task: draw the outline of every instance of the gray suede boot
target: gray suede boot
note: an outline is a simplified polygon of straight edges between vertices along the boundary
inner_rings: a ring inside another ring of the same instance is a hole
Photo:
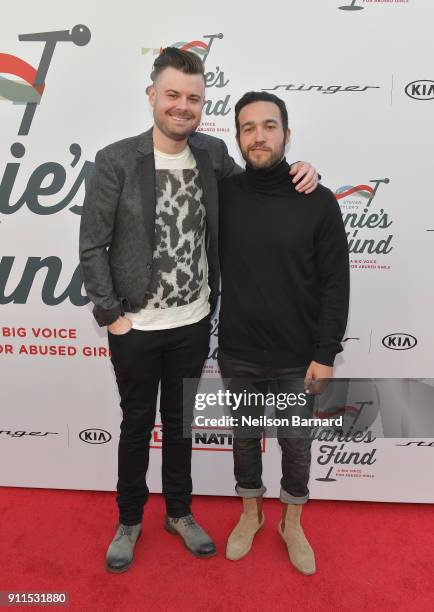
[[[141,534],[141,523],[130,526],[119,524],[115,536],[108,549],[106,556],[106,567],[108,571],[118,573],[125,571],[129,568],[133,560],[133,554],[135,545]]]
[[[181,536],[187,549],[198,558],[207,558],[216,555],[216,548],[213,542],[206,532],[197,524],[193,516],[190,514],[179,518],[173,518],[166,515],[165,522],[165,529],[172,534]]]

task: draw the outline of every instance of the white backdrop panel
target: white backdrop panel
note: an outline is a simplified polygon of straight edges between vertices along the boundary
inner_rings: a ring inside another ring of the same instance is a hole
[[[350,0],[303,0],[279,2],[220,2],[216,7],[189,0],[148,5],[135,0],[122,4],[109,0],[102,6],[78,0],[72,5],[41,0],[37,4],[24,0],[1,21],[0,92],[5,97],[5,80],[21,81],[10,55],[38,67],[45,42],[18,41],[21,34],[67,30],[84,23],[92,33],[90,43],[80,47],[69,41],[57,42],[45,81],[45,88],[28,135],[17,135],[25,107],[0,98],[1,139],[0,228],[0,357],[1,363],[0,480],[1,485],[113,490],[115,486],[116,454],[120,417],[117,391],[108,355],[94,356],[107,348],[106,334],[92,320],[90,305],[82,304],[80,281],[74,275],[78,262],[78,231],[87,175],[97,150],[112,141],[144,131],[153,122],[145,94],[153,59],[159,47],[194,40],[209,42],[209,35],[224,34],[213,39],[206,60],[209,85],[201,130],[224,139],[233,155],[241,161],[234,139],[233,106],[246,90],[270,89],[287,101],[292,137],[287,159],[307,159],[318,167],[327,186],[337,193],[349,234],[352,264],[351,307],[344,352],[337,359],[336,375],[358,377],[433,377],[434,330],[430,320],[433,307],[432,261],[434,218],[431,184],[434,100],[407,96],[407,84],[419,80],[434,81],[432,25],[434,5],[426,0],[383,2],[355,1],[361,10],[341,10]],[[311,481],[312,497],[322,498],[433,502],[434,493],[425,476],[434,466],[434,448],[427,436],[402,439],[403,431],[393,438],[345,444],[343,451],[374,452],[372,465],[324,463],[327,451],[314,442]],[[233,495],[231,444],[223,435],[215,443],[194,442],[193,473],[196,493]],[[278,446],[267,440],[264,453],[264,476],[270,496],[279,494],[280,460]],[[160,432],[156,426],[149,472],[150,489],[160,491]],[[389,350],[382,342],[387,335],[400,333],[413,336],[418,342],[409,350]],[[50,345],[76,354],[47,356],[30,354],[32,346]],[[38,328],[71,330],[69,338],[41,338]],[[61,185],[37,198],[38,172],[47,174],[41,186],[47,188],[56,176]],[[363,226],[368,213],[384,220],[376,227]],[[216,362],[212,353],[205,373],[217,376]],[[86,430],[103,430],[102,438],[94,431],[85,443],[79,435]],[[12,335],[11,328],[22,328],[22,336]],[[370,248],[390,251],[369,253]],[[44,258],[46,266],[35,272]]]

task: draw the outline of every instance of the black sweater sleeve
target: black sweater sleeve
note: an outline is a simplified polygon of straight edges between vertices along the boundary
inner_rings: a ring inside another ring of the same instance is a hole
[[[321,364],[332,366],[337,353],[342,351],[341,341],[346,329],[348,313],[349,295],[349,264],[348,245],[340,208],[333,193],[328,190],[328,198],[326,210],[317,229],[316,236],[316,262],[320,287],[321,302],[318,330],[313,360]]]

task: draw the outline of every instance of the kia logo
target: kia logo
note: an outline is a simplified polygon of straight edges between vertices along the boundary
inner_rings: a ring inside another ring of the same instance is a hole
[[[382,343],[386,348],[394,350],[407,350],[415,347],[417,343],[417,339],[413,336],[408,334],[402,333],[396,333],[394,334],[389,334],[383,338]]]
[[[429,100],[434,99],[434,81],[430,80],[418,80],[408,84],[405,89],[405,93],[410,97],[417,100]]]
[[[110,433],[104,430],[100,429],[88,429],[80,432],[79,436],[82,441],[87,443],[94,444],[102,444],[106,443],[110,441],[112,437]]]

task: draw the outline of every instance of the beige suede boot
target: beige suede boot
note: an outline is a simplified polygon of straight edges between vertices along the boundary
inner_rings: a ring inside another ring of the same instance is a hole
[[[304,534],[303,530],[300,523],[300,517],[302,509],[302,505],[288,504],[284,504],[284,507],[281,521],[278,526],[278,530],[287,547],[290,560],[297,570],[306,575],[310,575],[315,573],[316,569],[314,553]]]
[[[238,560],[245,556],[250,550],[252,546],[254,536],[264,524],[264,516],[262,510],[262,497],[247,499],[243,497],[243,512],[238,523],[231,533],[228,539],[226,551],[226,558],[232,560]]]

